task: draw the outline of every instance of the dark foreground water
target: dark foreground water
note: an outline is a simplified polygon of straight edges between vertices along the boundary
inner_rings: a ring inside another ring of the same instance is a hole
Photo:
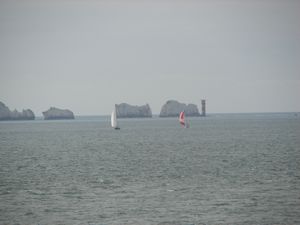
[[[194,118],[190,120],[191,125],[190,129],[182,129],[176,119],[136,119],[120,120],[121,131],[110,130],[108,118],[83,118],[72,121],[50,121],[0,122],[0,224],[143,224],[187,224],[300,224],[300,114],[245,114],[243,115],[214,115],[204,118]]]

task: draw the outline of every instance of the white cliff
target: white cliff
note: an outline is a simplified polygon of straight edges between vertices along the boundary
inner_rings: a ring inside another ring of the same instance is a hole
[[[197,105],[193,104],[187,104],[189,105],[173,100],[169,100],[163,105],[159,116],[162,117],[175,117],[179,116],[180,112],[183,111],[184,111],[186,116],[200,116],[200,114]]]
[[[34,120],[35,118],[35,116],[32,110],[28,109],[21,111],[23,112],[18,112],[17,110],[11,111],[10,110],[4,103],[0,102],[0,120]]]
[[[150,107],[148,104],[140,106],[136,106],[130,105],[126,103],[122,103],[120,104],[116,104],[117,117],[120,118],[133,118],[148,117],[152,117],[152,112]]]
[[[46,120],[63,119],[74,119],[74,115],[73,112],[67,109],[59,109],[54,107],[50,107],[50,109],[44,112],[43,111],[44,119]]]

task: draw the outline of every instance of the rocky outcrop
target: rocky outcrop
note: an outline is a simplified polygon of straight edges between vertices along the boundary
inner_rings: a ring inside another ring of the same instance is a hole
[[[116,104],[117,117],[120,118],[137,118],[152,117],[152,112],[150,107],[148,104],[140,106],[133,106],[126,103],[122,103],[120,104]]]
[[[50,107],[50,109],[44,112],[43,113],[44,119],[47,120],[64,119],[74,119],[74,115],[73,112],[67,109],[59,109],[54,107]]]
[[[180,112],[183,111],[184,111],[186,116],[200,116],[200,114],[197,105],[193,104],[189,104],[187,105],[174,100],[169,100],[163,105],[159,116],[162,117],[175,117],[179,116]]]
[[[0,102],[0,120],[34,120],[35,118],[35,116],[32,110],[28,109],[21,111],[23,112],[18,112],[17,110],[11,111],[10,110],[4,103]]]

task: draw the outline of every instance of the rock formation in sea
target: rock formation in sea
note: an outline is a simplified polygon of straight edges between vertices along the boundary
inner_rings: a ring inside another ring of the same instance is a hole
[[[150,107],[148,104],[140,106],[136,106],[130,105],[126,103],[122,103],[120,104],[116,104],[117,117],[120,118],[139,118],[148,117],[152,117],[152,112]]]
[[[4,103],[0,102],[0,120],[34,120],[35,118],[35,116],[32,110],[28,109],[21,111],[23,112],[18,112],[17,110],[11,111],[10,110]]]
[[[47,120],[64,119],[74,119],[74,115],[73,112],[67,109],[59,109],[54,107],[50,107],[50,109],[44,112],[43,113],[44,119]]]
[[[169,100],[163,105],[159,116],[162,117],[178,117],[181,111],[185,111],[185,115],[188,116],[200,116],[200,114],[197,105],[193,104],[188,104],[181,103],[175,100]]]

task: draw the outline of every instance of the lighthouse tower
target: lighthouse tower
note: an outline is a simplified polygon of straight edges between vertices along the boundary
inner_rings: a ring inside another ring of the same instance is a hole
[[[201,100],[201,104],[202,106],[201,109],[202,107],[202,112],[201,116],[206,116],[206,100],[202,99],[204,100]]]

